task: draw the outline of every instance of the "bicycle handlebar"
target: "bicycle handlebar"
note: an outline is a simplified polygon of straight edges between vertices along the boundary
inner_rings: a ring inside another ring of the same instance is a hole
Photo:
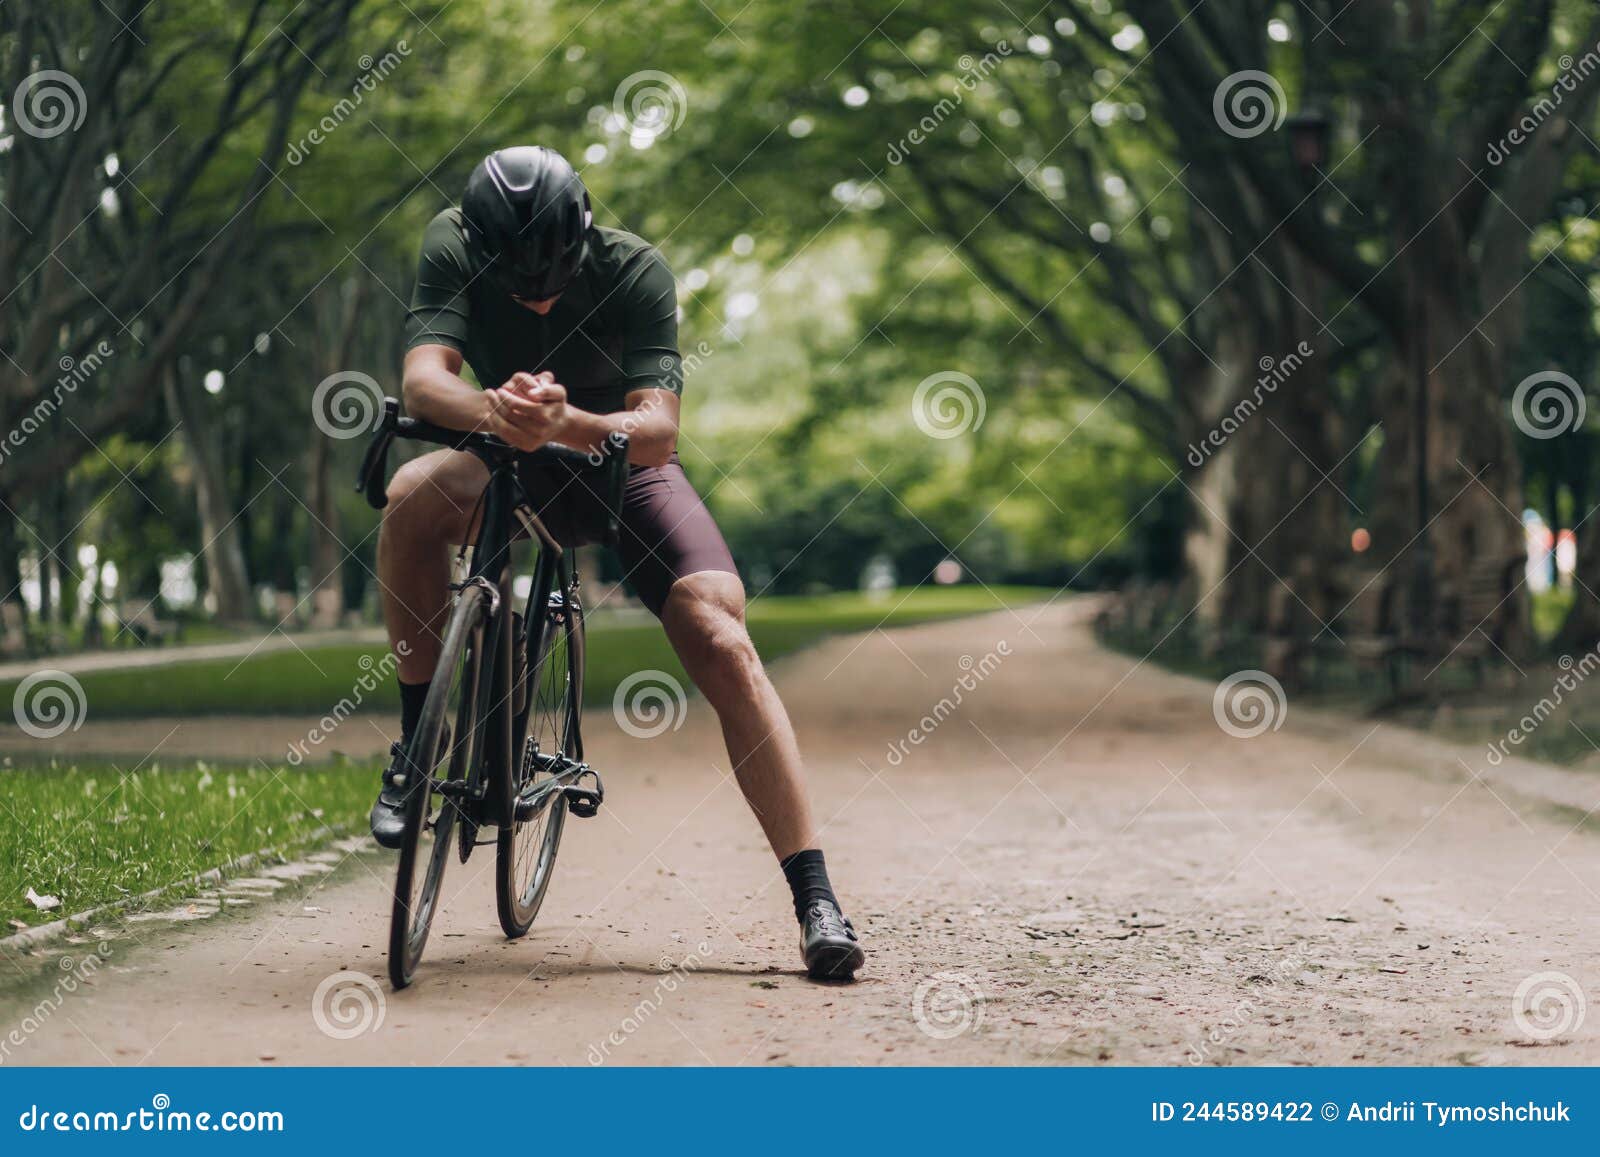
[[[396,437],[428,442],[474,453],[488,461],[497,462],[517,458],[534,462],[562,462],[572,466],[593,469],[609,468],[607,495],[612,525],[609,530],[613,534],[627,476],[626,461],[628,436],[617,432],[608,441],[609,451],[597,461],[595,455],[558,444],[549,444],[533,451],[521,451],[493,435],[481,432],[453,430],[418,419],[399,417],[399,400],[386,396],[383,401],[383,416],[366,450],[355,487],[375,510],[387,506],[387,460],[391,445]]]

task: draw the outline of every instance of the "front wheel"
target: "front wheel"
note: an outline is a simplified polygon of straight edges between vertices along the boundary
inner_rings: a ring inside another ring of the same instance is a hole
[[[527,674],[530,688],[527,742],[519,754],[513,798],[552,776],[540,767],[538,755],[561,754],[572,760],[582,758],[579,733],[584,667],[584,636],[582,614],[574,591],[552,593],[543,621],[536,619],[529,626],[538,632],[536,656]],[[503,931],[510,938],[520,938],[529,930],[540,908],[549,885],[567,813],[566,797],[557,792],[549,794],[535,816],[500,827],[497,850],[497,906]]]
[[[480,737],[477,722],[482,648],[487,611],[483,589],[471,585],[464,590],[449,619],[438,667],[405,757],[416,782],[408,784],[406,827],[400,851],[391,922],[388,971],[395,989],[405,988],[414,977],[435,913],[444,870],[451,854],[452,834],[462,817],[459,798],[439,790],[444,782],[465,780],[479,754]]]

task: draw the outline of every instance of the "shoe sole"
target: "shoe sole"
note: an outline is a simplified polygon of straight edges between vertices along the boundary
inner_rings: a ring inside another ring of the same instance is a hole
[[[858,945],[845,943],[824,943],[816,947],[807,962],[807,973],[811,979],[836,981],[853,979],[853,974],[863,966],[865,959],[864,952]]]
[[[372,832],[373,838],[379,846],[388,850],[398,850],[402,845],[404,838],[404,829],[387,839],[376,832]]]

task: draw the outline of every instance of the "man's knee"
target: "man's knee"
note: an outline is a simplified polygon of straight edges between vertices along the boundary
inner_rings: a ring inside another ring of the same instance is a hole
[[[709,572],[717,577],[698,582],[700,574],[681,580],[669,598],[668,616],[671,621],[670,632],[684,664],[708,698],[737,693],[763,677],[760,661],[746,627],[744,593],[737,576]]]
[[[409,536],[418,535],[449,538],[452,533],[459,534],[462,524],[469,515],[476,495],[468,485],[467,473],[453,457],[430,454],[404,463],[391,478],[386,491],[388,501],[383,514],[384,525]]]
[[[422,501],[418,496],[427,484],[428,469],[420,458],[405,463],[394,473],[387,486],[387,504],[384,509],[384,518],[389,519],[411,515]]]

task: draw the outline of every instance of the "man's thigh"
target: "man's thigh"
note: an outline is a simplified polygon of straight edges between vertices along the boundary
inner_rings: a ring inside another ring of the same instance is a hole
[[[660,617],[673,584],[687,576],[707,572],[723,572],[737,578],[737,568],[718,526],[675,458],[665,466],[635,469],[630,476],[622,513],[618,552],[628,578],[649,610]]]

